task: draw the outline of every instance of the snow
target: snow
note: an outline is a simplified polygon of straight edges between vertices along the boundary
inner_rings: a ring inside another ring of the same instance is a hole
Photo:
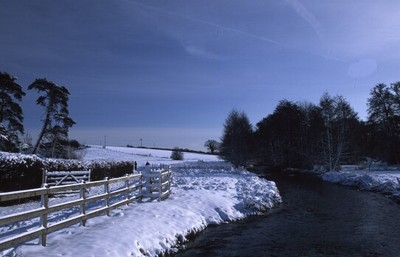
[[[120,147],[108,146],[104,149],[103,147],[94,145],[86,149],[84,149],[82,153],[84,160],[102,160],[125,161],[136,161],[139,166],[144,166],[146,162],[155,163],[157,164],[160,163],[169,165],[170,164],[182,163],[182,161],[178,161],[172,160],[170,158],[172,151],[168,150],[159,150],[143,148],[134,148]],[[218,156],[214,155],[203,154],[195,153],[190,153],[184,152],[184,162],[211,161],[221,161]]]
[[[327,172],[322,175],[322,179],[329,182],[336,183],[343,185],[356,187],[362,190],[366,190],[379,192],[387,194],[392,196],[400,200],[400,171],[392,170],[375,171],[355,170],[344,170],[346,171],[334,172]]]
[[[164,163],[172,166],[173,174],[172,193],[169,198],[161,202],[146,202],[134,203],[112,211],[110,216],[101,216],[88,220],[85,227],[77,224],[53,233],[48,236],[46,247],[42,247],[36,239],[11,249],[0,252],[5,256],[53,256],[119,256],[155,256],[168,252],[174,252],[181,243],[185,241],[187,236],[202,230],[211,224],[217,224],[242,219],[250,215],[258,214],[273,207],[282,200],[274,182],[263,179],[247,171],[241,170],[232,170],[229,164],[212,155],[184,153],[185,161],[173,161],[169,159],[170,151],[116,147],[92,147],[87,150],[84,160],[124,160],[137,161],[140,166],[148,161],[152,164]],[[0,213],[4,215],[27,210],[37,203],[28,203],[10,207],[0,207]],[[0,227],[0,234],[6,234],[15,229],[23,231],[23,226],[32,226],[37,220],[23,222],[6,227]],[[51,205],[61,201],[68,201],[77,196],[65,196],[52,199]],[[71,214],[60,212],[53,219],[65,219]]]

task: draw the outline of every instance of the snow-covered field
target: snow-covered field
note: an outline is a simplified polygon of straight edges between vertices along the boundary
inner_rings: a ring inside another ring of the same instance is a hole
[[[375,171],[349,170],[351,171],[329,172],[322,175],[322,179],[330,182],[348,186],[353,186],[358,188],[362,190],[366,190],[380,192],[390,195],[400,200],[400,171]]]
[[[281,199],[275,183],[258,177],[246,171],[231,170],[230,165],[220,160],[216,156],[188,153],[184,154],[185,161],[172,161],[168,158],[172,152],[156,150],[115,147],[108,147],[103,150],[100,146],[87,149],[84,159],[89,160],[100,159],[137,161],[140,167],[147,161],[154,165],[163,163],[172,165],[173,175],[172,195],[163,202],[151,202],[135,203],[113,211],[109,217],[105,216],[96,217],[88,221],[85,227],[75,225],[50,234],[48,238],[46,247],[40,246],[37,239],[14,248],[0,252],[4,256],[52,256],[89,256],[93,257],[114,256],[155,256],[170,251],[176,251],[178,246],[185,241],[187,235],[200,231],[210,224],[217,224],[237,220],[270,208],[279,203]],[[1,215],[27,210],[36,203],[29,203],[11,207],[0,207]],[[6,234],[11,230],[34,223],[34,221],[27,221],[12,226],[0,227],[0,234]],[[69,201],[70,197],[66,197],[52,201]],[[60,219],[66,218],[64,214],[59,213]]]
[[[84,160],[103,160],[126,161],[136,161],[139,166],[144,166],[146,162],[153,164],[173,164],[182,163],[182,161],[175,161],[170,158],[172,151],[166,150],[158,150],[142,148],[133,148],[119,147],[107,146],[105,150],[100,146],[92,146],[84,150],[82,154]],[[221,161],[218,156],[214,155],[201,154],[195,153],[188,153],[184,152],[184,162],[211,161]]]

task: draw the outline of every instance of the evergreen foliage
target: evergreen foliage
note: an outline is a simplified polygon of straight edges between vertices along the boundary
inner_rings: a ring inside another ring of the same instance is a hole
[[[19,104],[25,94],[22,89],[20,85],[16,83],[16,78],[5,72],[0,72],[0,150],[14,152],[18,151],[21,143],[19,137],[24,132],[23,119],[23,114],[22,109]]]
[[[223,133],[221,140],[221,145],[220,154],[223,159],[232,163],[235,167],[246,166],[250,163],[251,155],[251,146],[253,133],[253,129],[247,116],[244,112],[239,113],[238,111],[232,110],[225,121]]]
[[[38,152],[40,146],[44,147],[41,153],[48,157],[67,157],[66,145],[68,144],[68,131],[75,123],[69,115],[68,105],[69,93],[68,89],[63,86],[58,86],[54,83],[45,79],[37,79],[27,88],[30,90],[35,90],[42,95],[37,98],[36,103],[45,109],[44,114],[43,125],[32,153]]]
[[[305,155],[303,156],[306,137],[305,116],[299,105],[283,99],[277,106],[273,114],[269,115],[257,124],[256,136],[257,148],[257,158],[258,160],[275,168],[290,167],[300,168],[306,165]]]

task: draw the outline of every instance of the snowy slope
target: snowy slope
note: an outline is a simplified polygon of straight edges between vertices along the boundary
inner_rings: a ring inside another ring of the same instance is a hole
[[[188,234],[202,230],[209,224],[216,224],[241,219],[251,214],[268,209],[279,203],[281,199],[275,183],[260,178],[246,171],[233,171],[228,163],[220,161],[216,156],[193,154],[189,154],[185,157],[191,161],[183,162],[174,162],[169,159],[170,152],[152,150],[106,147],[109,149],[92,148],[86,153],[85,160],[95,159],[126,160],[133,157],[139,164],[147,162],[172,164],[173,176],[172,194],[168,199],[162,202],[150,202],[136,203],[113,211],[109,217],[102,216],[89,220],[86,227],[76,225],[53,233],[48,236],[48,245],[44,247],[40,246],[37,239],[1,253],[5,256],[49,256],[89,256],[93,257],[114,256],[153,256],[170,251],[175,251],[178,244],[186,240]],[[10,207],[0,207],[1,215],[29,209],[34,203]],[[0,233],[4,235],[12,229],[21,229],[25,225],[31,225],[38,221],[27,221],[13,226],[0,227]],[[71,200],[68,196],[64,199],[52,199],[53,202]],[[60,213],[58,219],[66,218],[66,213]]]

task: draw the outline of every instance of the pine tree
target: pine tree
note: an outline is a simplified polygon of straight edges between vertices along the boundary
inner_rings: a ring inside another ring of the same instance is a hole
[[[22,109],[19,104],[25,94],[23,91],[21,86],[16,82],[16,78],[4,72],[0,72],[0,125],[1,129],[0,144],[0,149],[6,151],[17,151],[19,147],[20,143],[19,136],[24,133],[23,120],[23,114]]]
[[[27,88],[30,90],[34,89],[39,93],[43,94],[37,98],[36,103],[45,108],[44,114],[43,125],[33,150],[33,154],[37,152],[41,144],[45,144],[47,152],[46,154],[52,157],[63,157],[65,144],[68,140],[68,130],[76,123],[69,116],[68,104],[69,96],[69,90],[63,86],[58,86],[53,82],[49,81],[46,79],[37,79]]]

